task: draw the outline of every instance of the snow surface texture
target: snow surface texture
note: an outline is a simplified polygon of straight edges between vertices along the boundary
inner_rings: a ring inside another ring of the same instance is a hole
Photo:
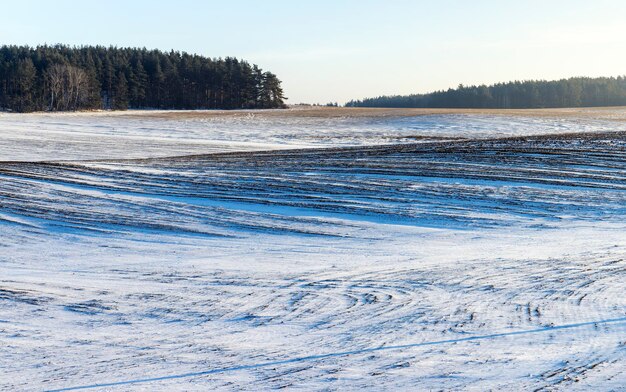
[[[317,390],[583,390],[620,391],[626,383],[626,134],[621,123],[457,115],[361,119],[282,118],[258,121],[248,114],[227,119],[183,121],[83,115],[0,115],[0,389],[7,390],[262,390],[287,387]]]
[[[231,151],[257,151],[275,149],[312,148],[410,143],[463,138],[485,138],[511,136],[626,130],[626,121],[615,121],[567,118],[548,118],[466,115],[425,115],[417,117],[316,117],[276,115],[275,111],[243,112],[230,115],[216,115],[198,116],[188,112],[181,112],[174,116],[166,116],[167,112],[140,112],[44,114],[40,113],[20,115],[0,113],[0,157],[2,161],[82,160],[163,157]],[[626,117],[623,110],[617,112],[621,118]]]

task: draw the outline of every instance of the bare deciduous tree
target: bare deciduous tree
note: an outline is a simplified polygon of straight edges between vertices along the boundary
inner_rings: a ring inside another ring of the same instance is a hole
[[[47,69],[45,74],[46,86],[49,97],[49,110],[53,111],[66,110],[75,110],[79,109],[88,102],[89,90],[87,73],[78,67],[62,64],[55,64]]]

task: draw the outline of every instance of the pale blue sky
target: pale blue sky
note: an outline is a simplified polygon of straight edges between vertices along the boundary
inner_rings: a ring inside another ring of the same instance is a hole
[[[593,76],[626,74],[626,1],[615,0],[471,1],[350,0],[284,1],[280,0],[248,1],[160,1],[156,0],[120,1],[34,1],[0,1],[0,43],[34,45],[43,43],[96,44],[183,50],[213,57],[236,56],[246,59],[276,73],[282,80],[290,103],[340,101],[384,94],[423,92],[464,84],[488,83],[518,79],[548,79],[584,75]]]

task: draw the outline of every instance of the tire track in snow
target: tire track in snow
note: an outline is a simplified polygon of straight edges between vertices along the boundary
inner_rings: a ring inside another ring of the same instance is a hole
[[[60,392],[89,389],[110,387],[153,382],[194,377],[206,376],[215,374],[256,369],[291,364],[301,362],[307,362],[327,359],[329,358],[365,354],[393,350],[402,350],[430,346],[468,342],[521,335],[542,333],[587,327],[626,323],[626,317],[560,325],[531,330],[521,331],[505,332],[454,339],[415,343],[391,346],[371,348],[314,355],[275,361],[271,361],[254,364],[214,369],[203,371],[131,380],[120,381],[78,386],[49,390],[46,392]]]

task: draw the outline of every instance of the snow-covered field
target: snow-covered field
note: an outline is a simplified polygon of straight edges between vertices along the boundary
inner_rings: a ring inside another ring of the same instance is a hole
[[[309,390],[542,390],[621,391],[626,384],[626,122],[586,117],[552,117],[458,113],[415,116],[315,116],[245,112],[229,115],[162,116],[150,113],[0,115],[0,390],[263,390],[288,387]]]

